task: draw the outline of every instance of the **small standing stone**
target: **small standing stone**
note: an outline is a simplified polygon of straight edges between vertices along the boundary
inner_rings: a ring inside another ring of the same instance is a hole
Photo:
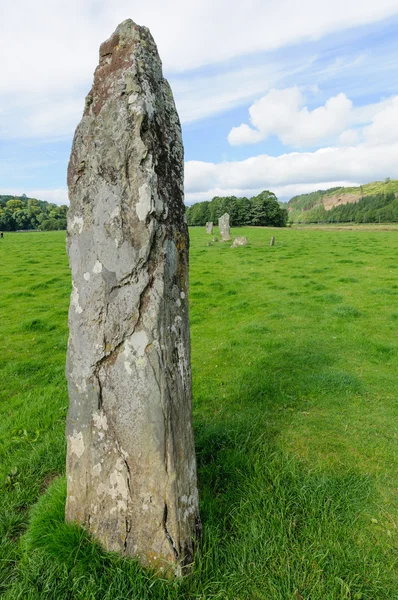
[[[231,241],[229,220],[230,218],[228,213],[226,213],[220,217],[218,221],[219,231],[223,242],[224,241]]]
[[[213,237],[212,240],[214,242],[218,242],[218,240],[219,242],[218,237]]]
[[[274,246],[275,244],[275,238],[276,237],[272,236],[270,242],[270,246]]]
[[[243,246],[248,244],[248,242],[247,237],[243,236],[237,236],[231,246],[233,248],[240,246]]]
[[[213,232],[213,222],[207,222],[206,225],[206,233],[208,234],[212,234]]]

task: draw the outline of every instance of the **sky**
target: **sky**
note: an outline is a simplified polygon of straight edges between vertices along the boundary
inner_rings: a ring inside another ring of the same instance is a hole
[[[0,90],[0,194],[24,194],[59,204],[68,204],[66,171],[75,127],[81,119],[86,94],[91,87],[99,46],[126,17],[150,28],[162,58],[164,73],[172,87],[183,130],[185,153],[185,198],[187,205],[219,195],[252,196],[267,188],[283,202],[295,195],[339,185],[357,185],[375,180],[398,178],[398,0],[244,0],[147,0],[138,2],[130,0],[0,0],[0,45],[1,67]]]

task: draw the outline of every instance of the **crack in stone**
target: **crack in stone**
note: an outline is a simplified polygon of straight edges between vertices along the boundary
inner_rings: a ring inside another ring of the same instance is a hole
[[[127,485],[129,490],[130,498],[132,498],[131,481],[131,473],[129,465],[127,459],[125,459],[120,448],[118,441],[116,439],[116,442],[117,448],[123,459],[124,463],[126,467],[127,473]]]
[[[102,384],[98,373],[96,376],[99,388],[98,397],[98,410],[101,410],[103,406],[103,397]]]
[[[162,525],[165,535],[169,543],[177,562],[178,562],[179,558],[179,555],[173,539],[170,533],[167,528],[168,507],[166,502],[165,501]]]
[[[124,543],[123,545],[124,549],[124,553],[126,553],[127,549],[127,547],[128,537],[131,530],[131,525],[130,521],[126,518],[125,521],[125,527],[126,529]]]

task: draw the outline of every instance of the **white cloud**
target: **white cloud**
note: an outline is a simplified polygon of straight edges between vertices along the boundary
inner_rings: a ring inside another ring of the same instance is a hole
[[[255,143],[266,139],[273,135],[277,136],[283,144],[296,148],[313,147],[339,140],[342,145],[354,145],[362,139],[375,143],[390,142],[398,139],[398,96],[365,106],[354,108],[353,103],[342,93],[328,99],[324,105],[311,110],[304,106],[305,98],[301,90],[297,86],[280,90],[273,89],[249,107],[249,114],[252,127],[245,124],[232,128],[228,135],[228,140],[231,145],[235,145]],[[361,129],[345,128],[352,125],[369,125]]]
[[[391,100],[391,101],[384,105],[380,111],[375,115],[372,124],[371,124],[363,129],[363,135],[366,141],[373,143],[378,143],[385,142],[383,143],[394,142],[398,138],[398,95]]]
[[[223,73],[217,73],[184,78],[171,77],[170,81],[180,118],[183,123],[193,122],[219,113],[250,101],[280,80],[281,75],[286,72],[286,68],[276,63],[271,65],[263,65],[255,67],[232,70],[230,69]]]
[[[359,11],[357,0],[302,0],[298,9],[297,0],[281,0],[277,3],[252,0],[242,3],[225,0],[205,0],[187,3],[183,0],[149,0],[139,3],[128,0],[56,0],[38,0],[33,3],[29,0],[15,0],[3,8],[0,30],[4,77],[0,85],[4,90],[8,78],[20,89],[28,83],[30,89],[44,85],[62,85],[66,90],[68,84],[84,80],[94,67],[99,43],[106,39],[122,20],[129,18],[150,28],[158,45],[167,70],[181,71],[216,63],[249,53],[279,48],[307,40],[318,39],[331,32],[375,22],[398,13],[397,0],[362,0]]]
[[[358,143],[360,138],[360,135],[358,131],[353,129],[349,129],[342,132],[339,137],[339,141],[341,145],[346,146],[352,146]]]
[[[322,182],[280,185],[272,187],[272,191],[275,193],[279,200],[284,202],[296,195],[313,192],[321,189],[325,190],[332,187],[357,186],[361,183],[354,181],[324,181]],[[258,194],[266,188],[264,185],[256,188],[214,188],[209,191],[204,192],[188,193],[186,197],[186,204],[190,205],[194,203],[209,200],[216,196],[226,196],[251,197]]]
[[[228,61],[230,73],[234,70],[232,60],[245,55],[282,48],[306,41],[315,40],[331,32],[378,21],[398,13],[397,0],[363,0],[359,12],[357,0],[302,0],[298,11],[296,0],[280,0],[277,4],[260,0],[248,0],[245,4],[226,0],[205,0],[187,3],[183,0],[149,0],[140,3],[129,0],[35,0],[14,0],[3,6],[0,24],[0,53],[2,57],[2,76],[0,80],[0,132],[4,136],[70,135],[79,113],[76,104],[83,108],[83,99],[90,87],[100,45],[123,19],[130,18],[150,28],[158,45],[168,75]],[[216,82],[218,93],[203,94],[203,102],[186,99],[186,94],[175,93],[185,120],[190,121],[249,100],[275,84],[275,76],[270,82],[266,74],[274,70],[269,66],[264,77],[239,79],[241,74],[222,87],[223,79],[210,78],[204,85]],[[287,20],[286,15],[295,15]]]
[[[311,190],[339,185],[343,182],[354,184],[375,180],[382,180],[386,177],[398,178],[398,140],[389,144],[373,145],[369,143],[364,143],[357,146],[324,148],[313,152],[293,152],[276,157],[260,155],[242,161],[224,162],[219,164],[193,161],[187,161],[185,171],[185,181],[186,199],[188,204],[201,198],[210,200],[214,195],[227,195],[231,193],[238,195],[251,195],[262,189],[278,190],[299,189]]]
[[[257,101],[249,109],[250,119],[253,129],[245,124],[232,128],[228,136],[228,141],[233,145],[256,142],[266,139],[272,135],[277,135],[283,144],[295,147],[312,146],[322,140],[328,139],[344,130],[348,122],[352,109],[352,102],[342,93],[327,100],[325,105],[310,111],[304,104],[304,96],[297,86],[280,90],[274,89]]]
[[[73,131],[81,117],[83,112],[83,103],[81,99],[77,100],[69,99],[65,101],[61,99],[59,102],[54,104],[38,106],[33,114],[28,114],[26,118],[23,122],[25,127],[24,131],[29,133],[32,136],[54,136],[55,131],[58,136],[68,135]]]

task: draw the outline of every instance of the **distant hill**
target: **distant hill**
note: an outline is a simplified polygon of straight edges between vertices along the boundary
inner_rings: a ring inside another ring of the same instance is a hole
[[[385,222],[398,221],[398,180],[390,180],[388,177],[385,181],[368,183],[358,187],[337,187],[296,196],[291,199],[287,204],[290,222],[297,223],[328,222]]]
[[[0,195],[0,230],[5,231],[28,230],[53,230],[66,229],[66,217],[68,209],[66,205],[59,206],[55,204],[33,198],[28,198],[24,193],[22,196],[4,195]]]

